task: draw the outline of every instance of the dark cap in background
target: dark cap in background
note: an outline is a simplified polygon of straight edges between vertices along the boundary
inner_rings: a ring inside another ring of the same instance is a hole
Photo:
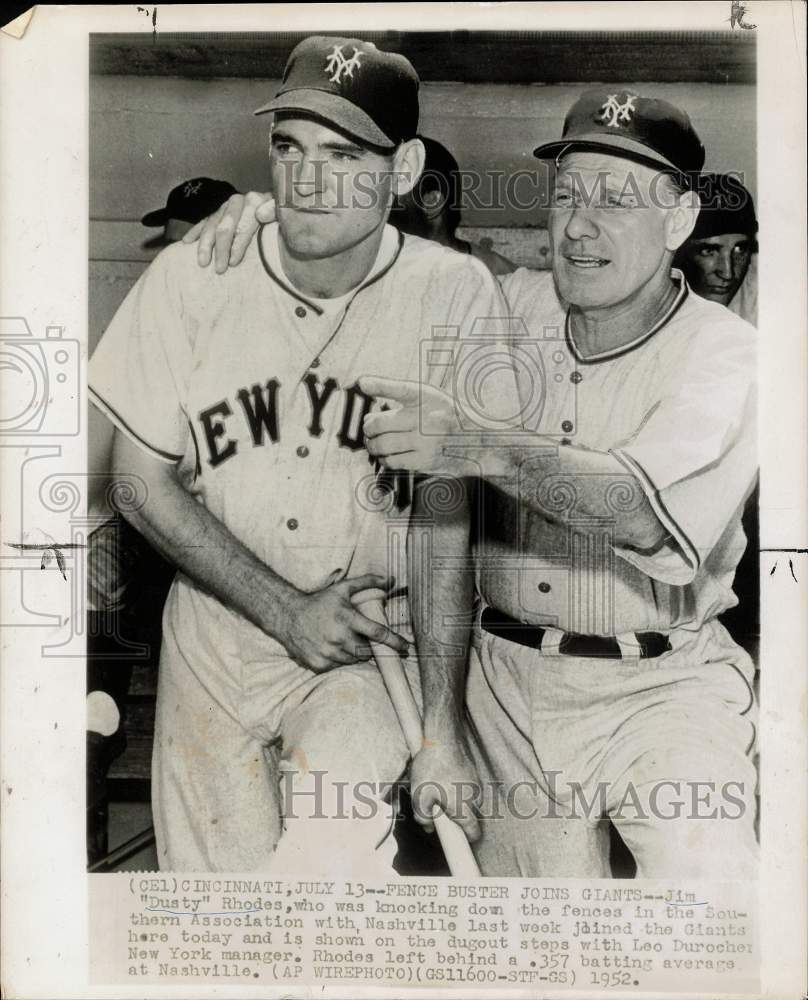
[[[728,233],[739,234],[754,237],[758,230],[754,201],[750,192],[735,175],[727,174],[703,173],[694,184],[702,206],[694,230],[689,239],[696,240],[703,239]]]
[[[172,218],[195,224],[217,210],[236,190],[230,183],[203,177],[185,180],[170,191],[165,207],[148,213],[141,220],[142,224],[149,227],[164,226],[168,219]]]

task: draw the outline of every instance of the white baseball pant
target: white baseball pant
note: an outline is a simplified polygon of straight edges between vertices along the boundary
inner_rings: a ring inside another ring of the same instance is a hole
[[[392,834],[393,806],[383,799],[386,788],[401,778],[409,758],[400,726],[378,670],[373,661],[315,674],[283,655],[267,656],[267,640],[257,628],[242,629],[227,660],[195,643],[193,660],[185,655],[166,608],[161,656],[153,766],[153,808],[160,869],[176,871],[269,872],[276,874],[327,874],[386,879],[397,875],[391,865],[397,848]],[[420,681],[414,649],[405,664],[409,682],[420,705]]]
[[[752,879],[756,877],[758,852],[754,830],[756,771],[752,758],[756,732],[756,707],[752,687],[754,665],[717,621],[711,621],[696,632],[678,630],[671,635],[672,651],[654,659],[609,659],[568,656],[534,650],[475,628],[467,697],[481,775],[486,782],[502,784],[497,806],[483,802],[483,835],[476,852],[484,875],[599,878],[610,877],[608,816],[637,861],[637,877]]]

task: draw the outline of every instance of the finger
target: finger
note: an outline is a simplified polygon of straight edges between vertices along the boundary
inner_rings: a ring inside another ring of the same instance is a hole
[[[386,432],[365,440],[365,446],[370,454],[378,458],[407,454],[414,451],[414,438],[418,432],[406,431],[395,431],[393,432]]]
[[[275,199],[269,194],[261,194],[256,196],[262,200],[255,210],[255,215],[258,221],[264,224],[274,222],[277,216]]]
[[[326,672],[331,666],[330,661],[325,657],[317,654],[302,656],[296,658],[298,663],[302,666],[316,673]]]
[[[205,267],[210,264],[212,257],[217,225],[223,216],[225,211],[225,205],[222,205],[218,210],[202,222],[203,229],[199,238],[197,253],[198,261],[199,265]]]
[[[219,221],[215,229],[214,246],[214,261],[215,269],[218,274],[225,273],[229,265],[230,255],[236,227],[236,220],[231,214],[226,212]]]
[[[363,590],[376,589],[387,591],[394,581],[392,577],[374,573],[368,573],[363,575],[346,579],[341,584],[336,585],[344,588],[349,596],[357,593]]]
[[[356,662],[353,651],[339,642],[323,639],[318,645],[317,650],[306,656],[304,664],[317,673],[323,673],[340,666],[347,665]]]
[[[362,392],[372,396],[379,396],[405,404],[415,404],[421,399],[422,391],[422,384],[418,382],[372,376],[363,376],[357,381]]]
[[[251,242],[255,235],[257,229],[252,231],[236,233],[230,252],[229,261],[229,266],[235,266],[241,263]]]
[[[423,828],[430,832],[434,830],[433,814],[437,811],[444,811],[446,795],[445,790],[438,782],[428,781],[412,787],[410,791],[414,818]]]
[[[350,637],[340,650],[350,657],[350,662],[366,662],[372,659],[373,653],[365,637],[356,632],[352,632]]]
[[[410,793],[413,817],[418,825],[428,833],[435,833],[434,823],[432,819],[432,807],[424,808],[423,797],[419,797],[415,789],[411,788]]]
[[[385,625],[365,617],[359,611],[355,611],[350,620],[350,626],[354,631],[378,644],[385,645],[396,651],[400,655],[406,657],[409,653],[409,646],[406,639]]]
[[[347,665],[361,661],[357,653],[361,646],[361,638],[356,640],[350,639],[343,645],[335,644],[329,647],[327,655],[328,659],[335,665]],[[368,656],[363,659],[371,658]]]
[[[363,432],[366,439],[375,437],[380,434],[399,431],[407,431],[416,430],[418,426],[418,415],[411,410],[403,409],[376,411],[367,415],[363,422]]]
[[[206,221],[203,219],[192,227],[182,238],[182,242],[186,244],[190,244],[197,241],[202,231]]]
[[[383,468],[392,472],[417,472],[422,471],[421,467],[423,463],[419,462],[417,453],[413,452],[405,452],[405,453],[381,456],[375,456]]]
[[[258,212],[268,196],[257,192],[249,192],[244,198],[243,209],[237,223],[229,258],[229,266],[235,266],[241,262],[251,242],[263,220],[258,219]],[[273,203],[273,219],[274,217],[274,201]]]
[[[384,590],[380,588],[373,588],[350,595],[351,604],[356,608],[371,601],[384,601],[388,595],[389,590]]]

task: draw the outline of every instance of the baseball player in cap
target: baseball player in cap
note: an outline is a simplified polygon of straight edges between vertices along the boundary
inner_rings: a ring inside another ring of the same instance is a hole
[[[534,155],[557,163],[549,223],[553,273],[517,271],[501,280],[512,310],[535,336],[557,336],[547,357],[542,431],[510,446],[457,425],[451,402],[430,387],[395,386],[385,379],[362,379],[363,390],[401,401],[402,409],[365,418],[368,450],[390,468],[461,474],[473,458],[487,481],[477,556],[480,597],[467,690],[467,707],[477,738],[480,772],[510,791],[498,818],[485,822],[478,857],[489,874],[608,876],[608,817],[635,857],[638,877],[751,878],[756,872],[753,664],[717,619],[736,602],[732,578],[745,544],[740,515],[757,471],[754,424],[755,337],[753,328],[722,307],[693,295],[672,260],[695,226],[700,203],[692,187],[704,162],[703,147],[685,112],[649,95],[611,86],[586,93],[571,108],[560,139],[537,148]],[[523,395],[536,388],[521,380]]]
[[[465,476],[472,466],[485,480],[475,552],[478,604],[465,698],[480,777],[502,790],[502,801],[483,803],[478,858],[486,875],[601,877],[609,874],[608,817],[634,855],[638,877],[752,878],[756,870],[753,664],[717,619],[736,603],[732,578],[745,545],[740,516],[756,475],[754,416],[755,341],[753,328],[719,305],[694,296],[672,260],[696,226],[704,148],[686,113],[667,102],[629,89],[607,87],[587,92],[571,107],[560,139],[538,147],[534,154],[557,164],[549,219],[553,272],[521,270],[499,278],[514,317],[524,322],[543,363],[517,369],[526,427],[515,440],[459,425],[454,401],[430,386],[378,378],[361,379],[363,390],[400,402],[400,408],[365,418],[366,446],[387,468]],[[216,243],[217,266],[241,255],[258,197],[233,204],[240,234]],[[469,591],[445,575],[432,581],[432,600],[448,612],[462,613]],[[200,262],[210,260],[216,231],[213,219],[200,238]],[[448,787],[458,777],[445,769],[440,784]]]
[[[676,263],[683,271],[693,291],[705,298],[720,303],[753,325],[757,325],[757,220],[752,195],[735,175],[704,173],[697,183],[702,207],[693,233],[677,254]]]
[[[415,237],[404,237],[386,224],[391,199],[414,182],[423,164],[423,149],[417,138],[418,78],[408,61],[358,39],[312,36],[291,53],[277,97],[256,113],[275,112],[270,142],[270,179],[278,204],[277,222],[262,228],[241,266],[220,277],[197,267],[195,248],[178,243],[159,255],[116,314],[91,362],[92,400],[116,423],[115,470],[143,477],[149,498],[131,521],[180,568],[164,612],[153,771],[153,803],[160,867],[178,870],[260,870],[390,875],[395,846],[380,801],[385,787],[400,777],[408,759],[403,735],[367,646],[369,639],[409,652],[406,596],[389,601],[395,631],[370,620],[351,601],[358,591],[391,584],[353,561],[366,517],[361,498],[375,474],[364,445],[362,418],[380,404],[357,385],[364,371],[417,379],[421,341],[436,325],[466,335],[478,317],[502,316],[506,310],[495,281],[481,263]],[[424,675],[426,732],[439,728],[447,686]],[[278,777],[264,757],[273,744],[281,746],[286,828],[277,844]],[[512,404],[518,393],[512,369],[500,373],[491,398]],[[408,678],[419,699],[421,682],[414,655],[408,658]],[[403,514],[409,501],[404,489],[395,493]],[[401,595],[407,570],[394,567]]]
[[[462,190],[462,175],[455,157],[445,145],[430,137],[420,136],[426,153],[423,172],[414,188],[397,199],[391,214],[391,222],[402,231],[437,241],[462,253],[470,254],[482,261],[494,275],[509,273],[516,269],[516,265],[488,247],[461,239],[456,232],[461,220],[460,206]]]

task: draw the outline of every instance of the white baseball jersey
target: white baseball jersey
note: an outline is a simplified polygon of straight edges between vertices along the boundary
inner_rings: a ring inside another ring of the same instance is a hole
[[[362,419],[378,402],[356,385],[361,374],[429,381],[450,388],[469,353],[458,346],[471,338],[471,353],[486,352],[508,311],[496,282],[482,264],[438,245],[386,229],[375,265],[360,287],[337,299],[315,300],[300,294],[283,274],[275,225],[261,230],[241,265],[220,276],[198,267],[195,246],[173,245],[159,256],[128,296],[99,344],[90,364],[92,399],[122,431],[154,457],[177,465],[183,485],[253,553],[296,587],[308,592],[370,568],[370,553],[354,556],[366,512],[361,500],[376,473],[363,442]],[[316,675],[289,658],[283,646],[179,572],[164,611],[153,773],[153,810],[161,869],[233,871],[349,864],[334,848],[331,825],[320,823],[279,840],[278,766],[261,764],[266,744],[281,742],[285,753],[304,762],[295,782],[318,770],[336,781],[394,782],[406,766],[407,747],[377,668],[365,663]],[[485,374],[482,398],[475,391],[470,410],[503,408],[504,417],[519,410],[514,370],[502,364],[502,348]],[[378,848],[390,828],[383,809],[372,820],[339,832],[362,863],[390,868],[392,847]],[[406,581],[405,551],[399,545],[397,565],[390,566],[383,551],[373,569],[393,570],[400,584]],[[399,535],[408,515],[407,477],[398,479]],[[420,696],[417,664],[412,656],[404,664],[415,696]],[[392,620],[405,629],[406,601],[397,601]],[[306,865],[293,852],[306,844]]]
[[[639,497],[631,496],[630,482],[604,490],[601,516],[582,520],[571,529],[554,524],[494,492],[486,505],[479,584],[484,600],[516,618],[577,633],[614,635],[635,631],[693,630],[736,603],[731,584],[746,542],[741,526],[742,505],[752,486],[757,465],[754,422],[755,330],[723,307],[691,294],[680,272],[672,272],[680,290],[670,310],[651,331],[621,349],[586,358],[580,356],[566,322],[567,307],[558,298],[551,273],[521,269],[500,279],[513,314],[523,319],[531,336],[542,345],[544,383],[540,429],[562,441],[613,454],[637,478],[656,515],[669,533],[660,549],[649,554],[612,542],[609,511],[630,509]],[[534,469],[524,465],[525,488],[535,492],[546,510],[575,510],[575,487],[545,455]],[[524,398],[537,392],[535,383],[521,378],[520,387]]]
[[[621,349],[585,357],[578,350],[551,274],[520,270],[501,281],[513,311],[540,345],[543,407],[533,422],[559,442],[522,466],[523,487],[549,515],[563,510],[570,523],[561,526],[487,488],[478,571],[483,600],[516,618],[550,628],[540,651],[476,628],[465,694],[481,779],[502,783],[514,805],[496,813],[505,819],[486,823],[477,853],[483,873],[502,876],[603,878],[611,875],[608,829],[596,820],[608,814],[637,863],[637,877],[663,878],[684,871],[691,877],[754,878],[756,867],[753,663],[714,617],[737,601],[731,591],[735,569],[745,545],[740,515],[757,467],[753,421],[756,331],[723,307],[690,293],[679,271],[672,274],[679,287],[675,301],[656,326]],[[741,816],[699,828],[695,850],[691,812],[669,812],[655,797],[671,776],[714,781],[713,788],[735,787],[743,799]],[[630,511],[646,498],[668,533],[658,550],[643,552],[615,542],[614,511]],[[582,482],[564,474],[557,456],[567,442],[614,455],[627,470],[625,481],[611,475]],[[556,630],[615,636],[624,652],[621,659],[564,654]],[[637,656],[636,632],[668,632],[671,651],[648,660]],[[574,788],[596,808],[576,812]],[[523,399],[536,394],[536,384],[521,379]]]
[[[220,277],[198,266],[195,246],[175,245],[161,253],[126,299],[104,335],[91,362],[91,397],[119,428],[155,458],[177,464],[184,486],[260,559],[301,590],[314,591],[346,575],[365,513],[357,496],[375,472],[363,443],[362,418],[378,403],[360,390],[356,382],[363,373],[449,385],[457,340],[490,328],[489,317],[504,317],[508,310],[494,279],[479,262],[422,239],[401,236],[388,225],[375,266],[359,288],[339,299],[315,300],[300,294],[284,275],[279,258],[277,225],[270,225],[253,242],[243,263]],[[174,608],[189,643],[221,643],[220,603],[179,575]],[[513,373],[499,369],[486,382],[487,398],[511,413],[518,409]],[[430,360],[428,341],[436,335],[447,348]],[[230,625],[254,628],[229,611]]]

